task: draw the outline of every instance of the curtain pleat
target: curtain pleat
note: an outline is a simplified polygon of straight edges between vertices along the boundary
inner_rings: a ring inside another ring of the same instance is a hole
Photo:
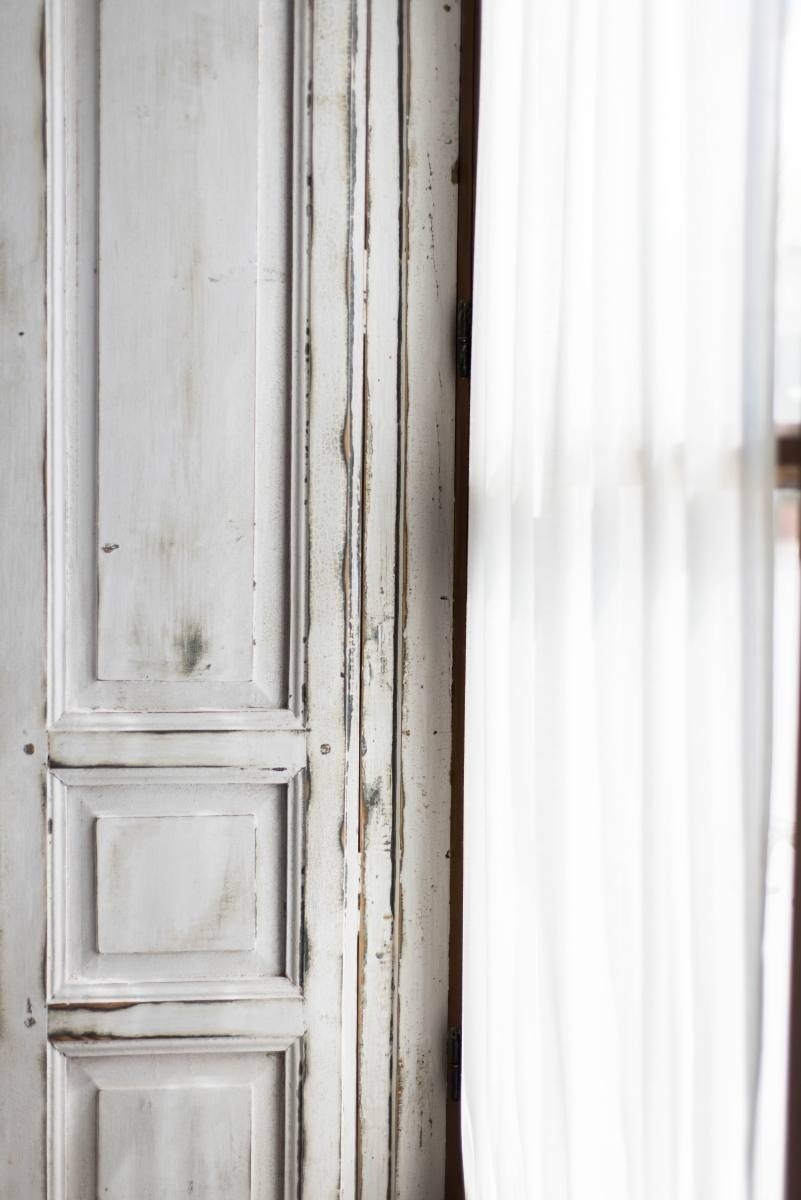
[[[772,450],[770,369],[775,93],[781,0],[483,0],[470,464],[465,798],[464,1157],[469,1200],[748,1200],[750,1187],[760,1009],[760,959],[768,774]]]

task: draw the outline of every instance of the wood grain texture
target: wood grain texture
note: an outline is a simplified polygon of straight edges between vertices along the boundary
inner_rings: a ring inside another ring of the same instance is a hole
[[[361,812],[362,868],[359,1040],[358,1194],[369,1200],[377,1196],[430,1198],[443,1196],[450,784],[450,736],[455,270],[459,28],[459,5],[430,6],[402,0],[395,6],[371,6],[368,93],[367,311],[366,315]]]
[[[44,768],[47,750],[44,726],[45,620],[45,567],[43,463],[45,428],[45,123],[43,13],[38,3],[0,5],[0,153],[4,182],[0,197],[0,410],[3,432],[0,442],[0,506],[4,517],[0,560],[0,604],[4,647],[0,662],[0,980],[0,1066],[4,1097],[0,1122],[0,1192],[8,1197],[44,1197],[46,1157],[44,1064],[46,1023],[44,1004],[45,890],[44,854],[45,850]]]
[[[403,560],[402,705],[400,747],[401,783],[399,904],[401,949],[398,980],[398,1107],[396,1196],[405,1200],[429,1200],[444,1193],[446,1050],[448,974],[451,723],[451,653],[453,558],[454,359],[460,6],[409,0],[407,77],[408,129],[406,325],[404,335],[404,393],[406,405],[405,483],[403,493]]]
[[[303,980],[309,1024],[319,1034],[305,1061],[302,1142],[304,1195],[319,1200],[354,1195],[356,1012],[359,851],[358,845],[359,719],[362,413],[361,374],[364,199],[359,146],[364,134],[364,0],[315,0],[312,52],[311,192],[314,214],[309,271],[311,346],[309,464],[309,537],[310,573],[308,649],[308,687],[310,788],[304,899],[306,912],[318,914],[306,946]]]
[[[363,488],[361,779],[360,786],[361,898],[359,1004],[358,1166],[357,1197],[388,1197],[393,1173],[397,1059],[395,997],[397,966],[397,795],[398,603],[400,458],[403,438],[399,338],[404,260],[402,254],[402,152],[401,103],[403,83],[400,73],[403,21],[397,4],[371,4],[369,14],[366,252],[365,393],[365,446]]]

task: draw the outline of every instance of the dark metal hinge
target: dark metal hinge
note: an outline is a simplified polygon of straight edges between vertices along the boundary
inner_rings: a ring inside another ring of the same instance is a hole
[[[472,340],[472,300],[461,300],[457,303],[456,326],[456,363],[458,378],[469,379],[471,374]]]
[[[451,1100],[458,1103],[461,1098],[462,1052],[462,1036],[460,1027],[454,1026],[448,1029],[447,1045],[448,1090]]]

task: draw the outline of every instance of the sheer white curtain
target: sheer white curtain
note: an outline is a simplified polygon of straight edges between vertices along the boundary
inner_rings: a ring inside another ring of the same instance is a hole
[[[470,484],[465,870],[464,1160],[469,1200],[745,1200],[751,1186],[759,1050],[762,924],[768,779],[772,447],[770,378],[775,81],[781,0],[483,0]]]

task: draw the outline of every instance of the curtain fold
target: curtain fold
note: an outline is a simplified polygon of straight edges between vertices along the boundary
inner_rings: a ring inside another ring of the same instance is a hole
[[[464,1160],[469,1200],[746,1200],[750,1196],[760,1015],[760,955],[768,785],[772,436],[770,371],[775,97],[781,2],[774,0],[483,0],[470,465],[465,795]]]

